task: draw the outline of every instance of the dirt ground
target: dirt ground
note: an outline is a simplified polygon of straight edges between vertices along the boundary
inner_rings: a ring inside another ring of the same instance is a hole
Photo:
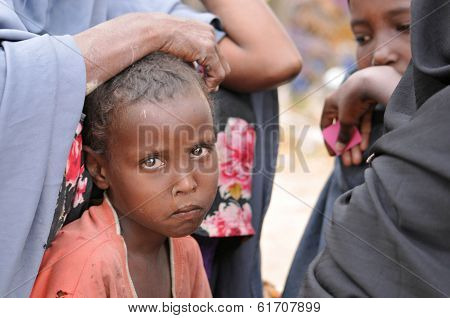
[[[280,127],[286,133],[281,141],[278,160],[280,165],[283,161],[287,167],[283,168],[276,174],[270,206],[264,221],[261,240],[262,268],[263,279],[274,285],[277,291],[282,292],[296,249],[315,203],[322,188],[332,169],[333,159],[328,156],[323,145],[322,136],[318,125],[323,97],[318,94],[308,99],[304,108],[294,107],[288,109],[293,103],[288,90],[282,87],[279,91],[280,99]],[[304,128],[308,130],[303,141],[298,143],[301,150],[297,156],[292,156],[294,148]],[[292,137],[296,140],[294,144]],[[302,155],[304,159],[302,165]]]

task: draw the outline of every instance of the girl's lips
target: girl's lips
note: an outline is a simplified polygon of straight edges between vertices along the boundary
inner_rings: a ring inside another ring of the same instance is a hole
[[[194,205],[189,205],[191,206],[186,206],[179,209],[175,211],[172,215],[174,217],[181,219],[190,219],[199,217],[203,217],[204,212],[202,207]]]
[[[201,210],[203,209],[199,206],[195,205],[187,205],[189,206],[185,206],[177,210],[173,213],[174,215],[178,214],[187,213],[191,212],[195,210]]]

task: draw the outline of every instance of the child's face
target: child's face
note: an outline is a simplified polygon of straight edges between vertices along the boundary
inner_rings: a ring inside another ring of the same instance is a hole
[[[370,66],[381,65],[388,65],[394,67],[400,74],[404,73],[411,59],[410,36],[409,32],[410,18],[410,0],[350,0],[351,26],[354,35],[358,45],[357,51],[358,69],[362,69]]]
[[[147,103],[130,106],[117,121],[109,147],[109,160],[105,167],[109,188],[107,192],[112,203],[121,217],[126,217],[158,234],[170,237],[177,237],[189,235],[200,225],[205,214],[209,209],[216,194],[218,177],[217,156],[215,149],[215,135],[210,107],[203,94],[192,89],[189,95],[156,105]]]

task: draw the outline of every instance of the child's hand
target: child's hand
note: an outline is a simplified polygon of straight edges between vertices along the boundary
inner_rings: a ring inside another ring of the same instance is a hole
[[[340,121],[341,127],[336,145],[336,149],[343,150],[351,138],[354,127],[358,127],[361,133],[362,140],[360,145],[356,146],[342,154],[342,162],[347,166],[360,164],[362,159],[362,152],[366,150],[369,146],[373,106],[378,103],[386,105],[401,77],[392,67],[386,66],[376,66],[367,68],[359,71],[350,76],[342,85],[341,87],[327,98],[325,102],[321,120],[321,130],[333,124],[334,119]],[[335,154],[327,145],[327,149],[331,156]]]
[[[355,126],[359,128],[361,135],[361,144],[354,147],[342,153],[342,160],[344,165],[348,166],[352,164],[356,165],[361,163],[362,157],[362,153],[368,146],[371,127],[372,106],[377,103],[372,100],[367,100],[354,98],[355,95],[350,94],[353,87],[350,86],[341,88],[329,96],[326,100],[322,114],[321,125],[322,130],[332,124],[334,120],[339,120],[341,124],[341,128],[339,132],[338,141],[335,148],[342,151],[350,140]],[[335,155],[334,151],[326,144],[327,149],[331,157]]]

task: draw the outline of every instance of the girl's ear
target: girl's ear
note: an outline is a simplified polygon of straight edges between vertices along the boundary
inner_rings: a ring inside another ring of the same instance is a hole
[[[88,146],[83,145],[83,150],[86,154],[86,166],[89,172],[93,179],[93,180],[97,187],[103,190],[107,190],[109,187],[109,183],[106,175],[105,162],[103,155],[98,153],[93,150]]]

